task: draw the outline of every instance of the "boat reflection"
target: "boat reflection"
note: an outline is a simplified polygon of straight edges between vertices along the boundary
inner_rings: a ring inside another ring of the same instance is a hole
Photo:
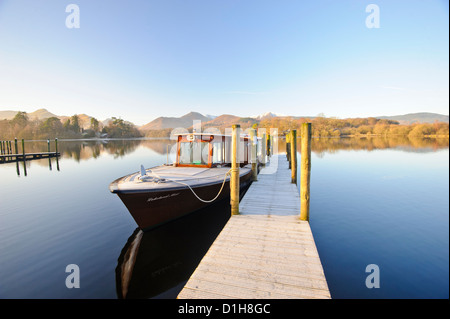
[[[143,232],[138,228],[132,234],[123,248],[118,260],[116,271],[116,291],[119,299],[163,298],[171,299],[177,296],[219,233],[230,217],[230,206],[228,200],[223,200],[213,205],[149,231]]]

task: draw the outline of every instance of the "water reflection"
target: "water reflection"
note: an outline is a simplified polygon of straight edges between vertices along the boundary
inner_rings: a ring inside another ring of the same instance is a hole
[[[401,149],[402,151],[421,152],[435,151],[449,147],[449,138],[413,138],[406,136],[394,136],[390,137],[363,137],[341,138],[312,138],[312,151],[318,154],[325,152],[332,153],[342,150],[364,150],[368,151],[380,149]],[[105,154],[111,155],[115,158],[120,158],[126,155],[134,152],[140,147],[148,148],[161,155],[166,155],[172,148],[175,142],[169,139],[131,139],[113,140],[59,140],[58,149],[62,158],[71,158],[78,162],[92,158],[97,158]],[[27,152],[39,152],[47,148],[47,143],[44,141],[34,141],[32,142],[27,142]],[[285,140],[279,139],[279,151],[285,151]]]
[[[226,199],[211,206],[147,232],[136,229],[123,248],[118,260],[116,271],[116,289],[118,298],[122,299],[147,298],[175,298],[181,290],[227,221],[230,215],[230,205]]]
[[[29,175],[27,173],[27,165],[30,165],[30,161],[35,161],[42,165],[42,161],[46,161],[46,159],[41,159],[35,160],[37,159],[33,159],[19,160],[17,159],[13,162],[15,162],[16,168],[16,172],[19,177],[21,176],[21,171],[20,166],[22,166],[23,175],[25,176]],[[49,157],[48,160],[48,167],[51,172],[53,168],[52,164],[52,160],[54,160],[56,164],[56,167],[57,171],[60,171],[59,160],[59,156],[55,156],[53,157]]]
[[[391,136],[389,137],[359,137],[337,138],[312,138],[311,149],[318,157],[322,157],[327,153],[335,153],[342,150],[362,150],[369,151],[385,149],[395,149],[407,152],[418,152],[416,153],[433,152],[442,149],[447,149],[449,146],[449,138],[416,138],[405,136]],[[285,140],[279,139],[279,150],[284,151],[286,147]],[[298,140],[297,150],[300,152],[300,138]]]
[[[50,171],[56,166],[57,170],[60,171],[60,161],[67,159],[71,159],[79,162],[93,158],[95,159],[107,155],[112,156],[114,160],[121,158],[136,151],[141,148],[149,149],[157,154],[167,156],[167,162],[171,162],[175,156],[173,155],[175,142],[169,139],[107,139],[103,140],[59,140],[58,145],[58,150],[61,154],[60,159],[38,160],[34,161],[37,165],[44,166],[48,166]],[[335,153],[342,150],[363,150],[368,151],[384,149],[395,149],[407,152],[432,152],[449,147],[449,138],[413,138],[406,136],[393,136],[389,137],[363,137],[341,138],[312,138],[312,150],[318,157],[322,157],[327,153]],[[47,151],[47,141],[26,141],[26,148],[28,153]],[[27,170],[31,164],[27,162],[22,164],[16,163],[16,170],[19,177],[21,173],[20,165],[22,167],[23,175],[27,176]],[[279,152],[285,152],[286,144],[283,139],[279,139],[278,148]],[[55,146],[51,142],[51,151],[54,151]],[[300,152],[299,144],[297,148]]]

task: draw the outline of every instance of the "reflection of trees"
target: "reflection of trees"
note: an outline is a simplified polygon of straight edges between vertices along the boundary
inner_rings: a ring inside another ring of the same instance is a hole
[[[98,158],[102,153],[111,154],[115,158],[123,157],[127,154],[134,152],[138,146],[143,146],[163,155],[167,154],[167,145],[172,146],[175,142],[169,139],[159,139],[155,140],[147,139],[118,139],[116,140],[106,140],[78,141],[74,140],[70,141],[61,141],[58,145],[59,150],[63,156],[73,158],[77,161],[84,160],[91,158]]]
[[[378,137],[362,137],[340,138],[313,138],[311,144],[312,151],[319,157],[323,157],[325,153],[334,153],[341,150],[365,150],[370,151],[380,149],[400,149],[404,151],[417,152],[427,152],[450,147],[448,138],[416,138],[412,136],[402,136]],[[284,151],[286,147],[285,141],[279,140],[279,150]],[[297,148],[300,153],[300,139],[298,139],[298,144]]]
[[[110,154],[115,158],[121,157],[129,153],[134,152],[141,142],[140,140],[135,140],[129,139],[127,140],[109,140],[75,141],[77,140],[69,141],[60,141],[58,144],[58,149],[61,153],[62,157],[72,158],[79,162],[81,160],[86,160],[90,158],[99,158],[103,153]]]
[[[417,152],[428,152],[450,147],[448,138],[418,138],[411,136],[404,136],[376,137],[327,138],[312,138],[312,150],[317,156],[322,157],[327,153],[333,153],[343,150],[366,150],[368,151],[380,149],[400,149],[404,151]],[[115,158],[123,157],[127,154],[134,152],[139,145],[150,149],[161,155],[166,155],[168,146],[170,151],[175,143],[175,140],[165,139],[122,139],[112,140],[58,140],[58,150],[61,154],[61,157],[72,158],[79,162],[91,158],[97,158],[104,154],[111,154]],[[46,141],[25,141],[25,150],[27,153],[48,152],[48,146]],[[279,139],[278,145],[279,151],[285,151],[286,145],[284,140]],[[55,140],[50,140],[50,151],[55,151]],[[18,152],[22,153],[21,141],[18,141]],[[297,148],[300,153],[300,139],[298,139],[298,144]],[[15,151],[14,140],[11,145],[14,153]]]
[[[176,145],[176,141],[168,139],[162,139],[160,140],[143,140],[142,142],[142,146],[144,146],[150,149],[151,149],[159,154],[163,155],[167,154],[167,145],[169,145],[169,153],[171,148],[175,143]]]
[[[167,147],[169,144],[169,151],[176,142],[169,139],[106,139],[104,140],[58,140],[58,150],[63,158],[71,158],[77,161],[86,160],[90,158],[97,158],[104,154],[109,154],[116,158],[122,157],[135,151],[140,145],[150,149],[162,155],[167,154]],[[47,141],[25,141],[25,149],[26,153],[48,152],[48,146]],[[50,140],[50,151],[55,151],[55,140]],[[21,140],[18,140],[18,153],[22,153]],[[13,153],[15,153],[14,139],[11,143]]]

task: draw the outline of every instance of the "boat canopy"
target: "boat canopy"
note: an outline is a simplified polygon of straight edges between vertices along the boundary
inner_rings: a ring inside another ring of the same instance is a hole
[[[228,135],[201,133],[186,133],[184,134],[179,134],[177,140],[177,154],[176,161],[174,165],[178,167],[214,167],[231,166],[231,158],[232,136]],[[240,135],[240,149],[243,154],[240,154],[240,165],[243,166],[249,163],[249,137]]]

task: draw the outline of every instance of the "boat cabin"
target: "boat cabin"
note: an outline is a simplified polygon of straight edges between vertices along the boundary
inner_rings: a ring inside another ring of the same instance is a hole
[[[180,167],[204,167],[208,168],[217,167],[231,166],[232,137],[229,135],[225,135],[201,133],[178,134],[176,161],[173,166]],[[241,136],[240,140],[243,145],[243,157],[241,154],[240,166],[248,165],[249,161],[249,138],[247,137]]]

